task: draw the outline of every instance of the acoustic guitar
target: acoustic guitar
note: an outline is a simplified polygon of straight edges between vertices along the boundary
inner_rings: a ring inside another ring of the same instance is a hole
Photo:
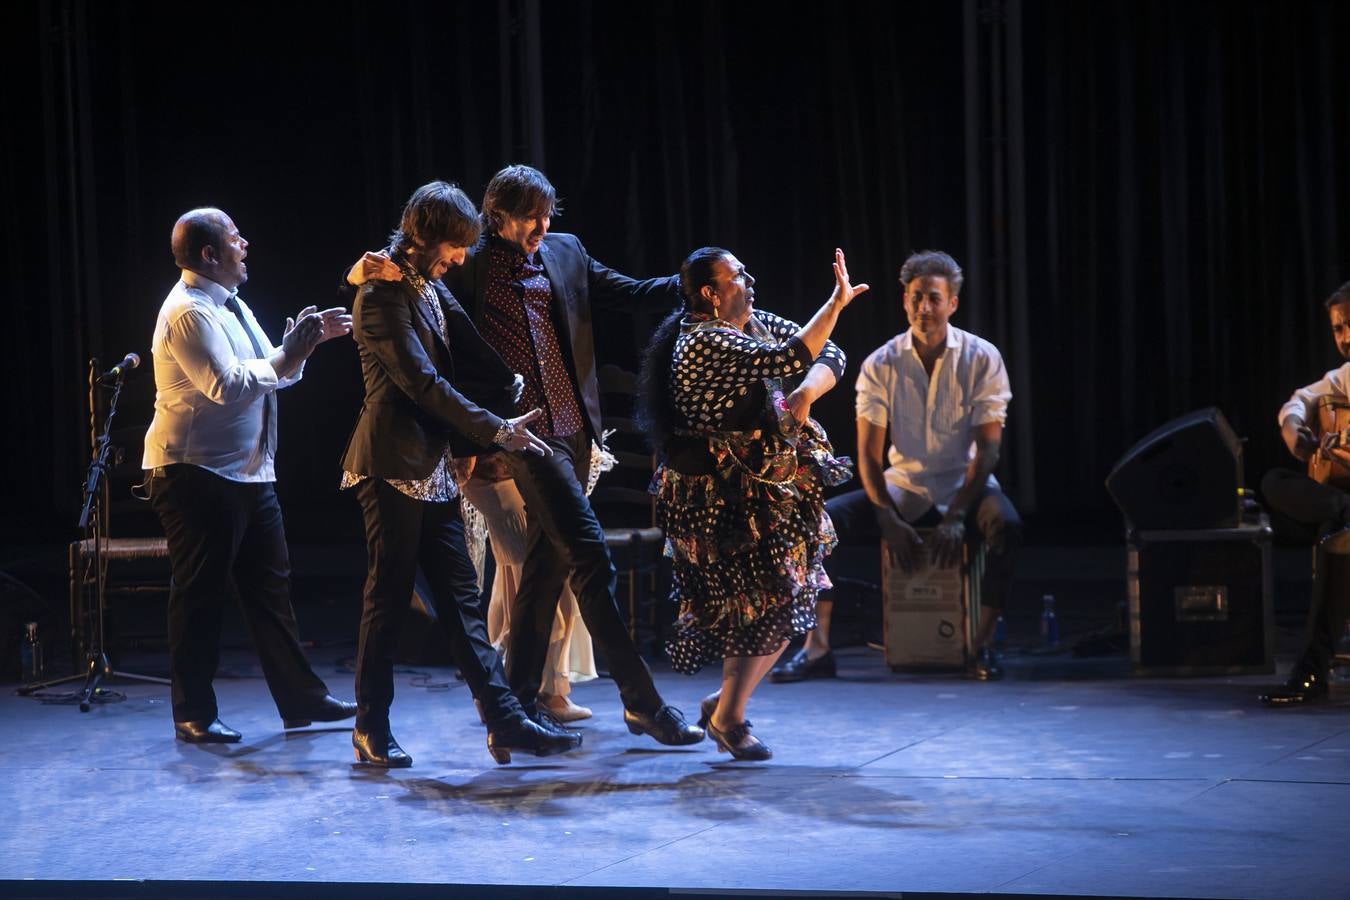
[[[1350,491],[1350,466],[1334,457],[1330,451],[1337,448],[1350,452],[1350,402],[1325,395],[1317,402],[1315,433],[1320,447],[1309,457],[1307,475],[1314,481]]]

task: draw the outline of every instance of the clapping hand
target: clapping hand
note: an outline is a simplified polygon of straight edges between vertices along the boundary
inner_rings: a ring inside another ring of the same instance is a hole
[[[319,311],[316,306],[310,305],[301,310],[294,319],[287,317],[285,333],[289,333],[296,327],[296,323],[304,322],[309,316],[318,320],[318,336],[313,346],[336,337],[350,334],[352,329],[352,318],[342,306]]]
[[[316,307],[310,306],[301,311],[296,318],[287,318],[283,336],[283,350],[287,356],[299,360],[307,358],[324,338],[325,327],[322,317],[315,311]]]
[[[323,319],[323,335],[320,340],[321,343],[330,339],[350,334],[352,330],[352,315],[343,307],[336,307],[319,311],[318,315]]]

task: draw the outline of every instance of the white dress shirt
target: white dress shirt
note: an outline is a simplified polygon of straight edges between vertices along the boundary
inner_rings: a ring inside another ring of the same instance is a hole
[[[291,377],[281,380],[268,360],[255,358],[253,344],[237,316],[224,305],[232,294],[226,287],[186,269],[165,300],[158,315],[152,343],[156,388],[155,413],[145,440],[144,469],[180,463],[196,465],[228,479],[243,482],[275,481],[274,448],[263,449],[265,395],[301,380],[303,366]],[[276,350],[246,304],[239,300],[240,310],[267,357]]]
[[[884,479],[902,517],[912,522],[934,506],[943,514],[963,484],[968,465],[975,455],[973,428],[989,422],[1004,423],[1011,395],[1010,384],[1000,352],[989,342],[949,324],[946,347],[936,361],[930,378],[915,348],[911,331],[905,331],[876,350],[863,362],[856,384],[856,415],[889,431],[891,445]],[[997,486],[997,480],[990,474],[989,485]]]
[[[1292,415],[1297,415],[1306,424],[1316,431],[1317,425],[1317,401],[1327,395],[1344,402],[1350,395],[1350,361],[1340,367],[1327,372],[1319,381],[1296,390],[1281,408],[1278,417],[1278,423],[1282,429],[1286,419]]]

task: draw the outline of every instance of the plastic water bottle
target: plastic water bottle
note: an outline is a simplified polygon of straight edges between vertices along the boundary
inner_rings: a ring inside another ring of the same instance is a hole
[[[1048,648],[1059,646],[1059,627],[1055,610],[1055,599],[1053,594],[1044,594],[1043,599],[1043,610],[1041,614],[1040,627],[1043,646]]]
[[[21,678],[24,683],[29,684],[40,681],[44,674],[42,647],[37,634],[37,622],[28,623],[24,639],[21,643],[20,653],[21,657]]]

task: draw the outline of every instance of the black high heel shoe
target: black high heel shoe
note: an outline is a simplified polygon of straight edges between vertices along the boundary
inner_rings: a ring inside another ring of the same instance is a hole
[[[397,768],[410,767],[413,759],[401,748],[388,731],[376,732],[366,732],[359,729],[353,729],[352,741],[357,762],[384,768]]]
[[[700,728],[707,730],[719,701],[719,695],[712,695],[703,699],[700,704],[700,717],[697,723]]]
[[[738,760],[763,761],[772,758],[772,751],[766,744],[751,734],[752,724],[748,719],[724,731],[717,729],[710,717],[706,730],[716,743],[720,752],[730,753],[733,758]],[[746,746],[741,746],[748,737],[754,742]]]

